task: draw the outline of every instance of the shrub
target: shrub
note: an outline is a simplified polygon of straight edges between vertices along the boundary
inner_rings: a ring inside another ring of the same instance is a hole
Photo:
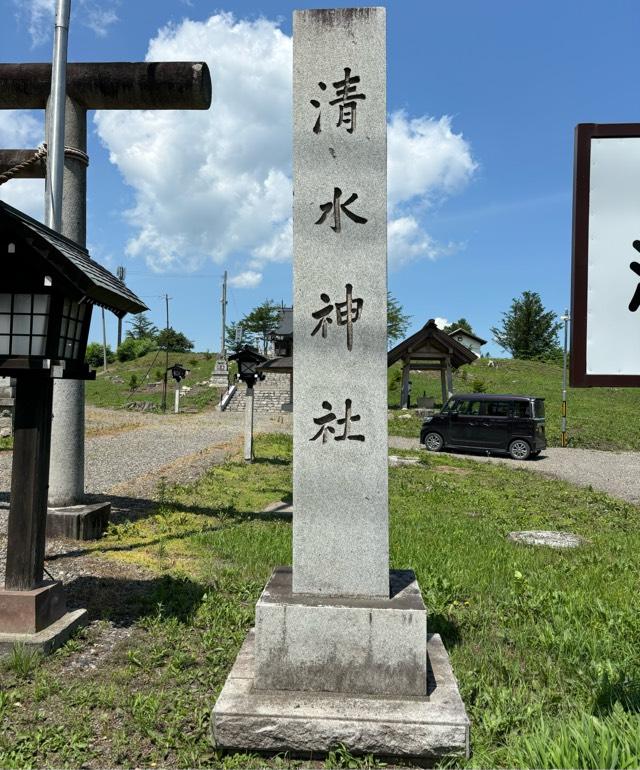
[[[103,365],[103,344],[96,342],[92,342],[87,345],[85,356],[85,361],[90,367],[97,368]],[[113,363],[115,360],[115,355],[109,345],[106,346],[107,363]]]
[[[471,384],[472,388],[472,392],[477,393],[485,393],[487,389],[484,381],[476,377]]]
[[[124,362],[136,359],[155,349],[156,344],[151,338],[136,339],[129,337],[124,340],[118,348],[117,355],[119,361]]]
[[[138,378],[136,374],[135,373],[130,376],[130,378],[128,384],[129,389],[133,392],[138,386]]]

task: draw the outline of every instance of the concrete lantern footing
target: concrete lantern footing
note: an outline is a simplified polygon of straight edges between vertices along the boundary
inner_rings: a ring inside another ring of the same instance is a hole
[[[16,645],[22,644],[26,647],[46,655],[63,645],[72,635],[75,631],[88,624],[88,614],[86,609],[78,609],[66,613],[57,620],[39,632],[33,633],[6,633],[0,632],[0,656],[9,655]]]
[[[373,754],[378,756],[422,760],[430,760],[447,756],[469,756],[470,725],[446,651],[439,635],[431,633],[427,640],[427,697],[389,696],[284,690],[265,690],[255,688],[254,631],[250,631],[213,710],[212,719],[212,738],[217,747],[229,750],[284,752],[300,756],[323,754],[342,744],[355,754]]]
[[[47,514],[47,538],[60,538],[85,541],[99,539],[107,529],[111,511],[111,504],[107,502],[92,504],[85,504],[66,507],[49,508]]]

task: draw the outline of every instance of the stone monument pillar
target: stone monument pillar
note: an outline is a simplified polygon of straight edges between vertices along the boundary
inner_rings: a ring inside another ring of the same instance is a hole
[[[467,751],[468,723],[440,638],[432,635],[429,652],[439,694],[448,704],[443,711],[428,695],[427,615],[414,573],[408,570],[389,570],[387,466],[386,208],[386,108],[385,11],[382,7],[299,11],[294,13],[294,351],[293,568],[276,568],[256,606],[256,623],[213,710],[213,734],[218,746],[270,751],[323,752],[343,743],[352,751],[423,758]]]

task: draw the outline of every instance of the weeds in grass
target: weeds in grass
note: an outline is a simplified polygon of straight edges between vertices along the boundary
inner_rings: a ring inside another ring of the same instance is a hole
[[[38,650],[28,646],[22,642],[18,642],[14,644],[5,664],[7,669],[13,672],[18,679],[28,679],[32,677],[39,667],[42,660],[42,653]]]
[[[330,770],[334,770],[340,768],[375,768],[386,767],[385,763],[378,761],[370,754],[359,756],[353,755],[345,745],[340,743],[337,747],[328,752],[325,762],[325,767]]]
[[[600,717],[584,714],[551,723],[543,718],[529,727],[529,733],[509,747],[504,758],[506,766],[539,768],[543,770],[580,768],[586,770],[598,770],[602,768],[625,770],[636,770],[640,759],[640,715],[627,713],[618,703],[608,716]]]

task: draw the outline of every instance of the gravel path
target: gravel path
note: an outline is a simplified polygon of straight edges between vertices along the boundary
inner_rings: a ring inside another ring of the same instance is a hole
[[[613,452],[597,450],[552,447],[544,450],[539,457],[525,461],[517,461],[501,456],[488,456],[477,453],[449,453],[453,456],[485,462],[503,464],[509,467],[518,467],[526,470],[561,479],[579,486],[588,486],[640,506],[640,452]],[[423,449],[416,439],[394,436],[389,436],[389,447],[397,449]]]
[[[91,409],[87,420],[88,436],[85,446],[85,487],[88,494],[106,494],[118,485],[152,473],[156,473],[156,483],[160,470],[186,457],[190,457],[237,441],[244,431],[244,413],[230,413],[207,412],[191,415],[185,414],[175,415],[131,414]],[[291,430],[289,415],[278,416],[256,415],[255,432],[279,432]],[[3,451],[0,455],[0,500],[6,501],[10,486],[12,453]]]
[[[170,484],[194,481],[212,465],[221,462],[241,447],[244,430],[244,414],[211,412],[195,414],[165,415],[145,414],[96,409],[87,409],[87,439],[85,445],[85,489],[89,500],[109,499],[112,503],[112,521],[144,514],[154,503],[160,478],[164,476]],[[67,560],[64,555],[74,555],[69,542],[50,539],[47,543],[47,560],[49,572],[57,579],[65,580],[94,573],[95,565],[84,558]],[[0,586],[3,582],[6,557],[6,537],[12,456],[12,452],[1,452],[0,457]],[[255,432],[291,432],[291,414],[256,415]]]

